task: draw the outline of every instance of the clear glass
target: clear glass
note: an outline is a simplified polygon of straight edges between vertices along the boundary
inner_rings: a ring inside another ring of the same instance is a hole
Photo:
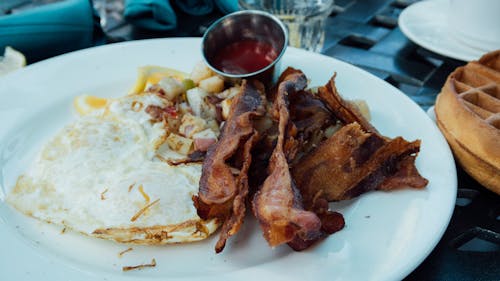
[[[301,48],[316,52],[320,52],[323,46],[325,33],[325,21],[332,11],[334,6],[334,0],[244,0],[239,0],[240,7],[244,9],[252,9],[266,11],[276,16],[283,21],[287,28],[289,33],[289,45],[295,47]]]

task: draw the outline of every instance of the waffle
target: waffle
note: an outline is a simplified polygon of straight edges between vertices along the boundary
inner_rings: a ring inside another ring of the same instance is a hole
[[[484,186],[500,195],[500,49],[485,55],[478,61],[473,61],[451,73],[437,98],[435,108],[437,123],[451,147],[457,160],[468,174],[469,174]]]

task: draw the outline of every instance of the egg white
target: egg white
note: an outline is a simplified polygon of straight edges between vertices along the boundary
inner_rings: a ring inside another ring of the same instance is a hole
[[[145,110],[148,105],[164,106],[169,102],[154,94],[141,94],[110,100],[106,107],[80,117],[64,128],[44,146],[29,169],[19,177],[16,185],[7,196],[7,201],[19,210],[38,219],[67,226],[82,233],[121,242],[148,244],[157,244],[194,241],[206,238],[218,228],[218,221],[204,221],[199,218],[191,199],[198,190],[198,184],[201,173],[201,164],[192,164],[171,166],[156,157],[157,151],[166,138],[167,131],[163,122],[155,122]],[[138,212],[158,199],[158,201],[137,216]],[[182,157],[171,150],[168,155]]]

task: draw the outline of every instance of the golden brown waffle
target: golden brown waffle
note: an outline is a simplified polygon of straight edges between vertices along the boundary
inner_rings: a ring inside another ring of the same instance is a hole
[[[478,61],[473,61],[451,73],[437,98],[435,108],[437,123],[451,147],[458,161],[464,169],[468,173],[484,186],[500,194],[500,49],[485,55]]]

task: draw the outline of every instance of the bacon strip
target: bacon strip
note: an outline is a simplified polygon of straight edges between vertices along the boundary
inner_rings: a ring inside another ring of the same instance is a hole
[[[225,222],[222,228],[219,239],[215,248],[217,253],[221,252],[224,249],[227,239],[238,232],[243,222],[246,210],[246,199],[248,195],[249,186],[248,185],[248,172],[251,162],[251,149],[258,139],[258,134],[254,133],[245,143],[243,149],[243,156],[246,158],[243,163],[243,166],[237,179],[237,183],[239,188],[233,200],[233,205],[232,214]]]
[[[349,199],[371,190],[380,189],[383,183],[387,186],[395,187],[390,177],[395,175],[401,166],[410,169],[399,177],[398,184],[404,182],[408,175],[413,174],[417,170],[411,168],[413,154],[418,152],[420,141],[408,142],[400,137],[387,141],[381,138],[377,134],[364,132],[358,123],[351,123],[342,128],[330,138],[325,141],[314,151],[303,158],[293,169],[294,178],[301,189],[303,195],[308,204],[313,204],[319,193],[328,201]],[[422,187],[418,181],[415,187]],[[420,177],[426,184],[426,180]]]
[[[379,185],[377,189],[382,190],[391,190],[403,187],[423,188],[428,184],[428,180],[422,177],[419,173],[415,166],[416,156],[408,156],[403,159],[398,163],[396,169],[398,171],[391,176],[387,178]]]
[[[315,206],[317,200],[323,199],[329,201],[349,199],[374,189],[387,190],[404,187],[423,188],[429,182],[419,174],[414,163],[416,155],[419,151],[420,141],[409,142],[400,137],[393,139],[382,136],[362,115],[351,103],[342,99],[335,88],[334,75],[325,86],[319,88],[318,96],[339,120],[346,125],[328,139],[322,142],[318,147],[295,164],[292,173],[305,199],[306,206]]]
[[[291,121],[297,129],[297,134],[296,138],[299,144],[298,153],[291,165],[292,166],[305,154],[306,154],[313,150],[324,138],[326,128],[336,124],[337,119],[325,105],[322,101],[309,91],[303,91],[289,97],[290,103],[290,119]]]
[[[309,246],[316,241],[326,236],[327,232],[322,227],[322,221],[313,211],[304,210],[301,195],[292,178],[289,169],[288,160],[292,158],[295,149],[293,135],[294,130],[289,121],[288,96],[304,89],[308,85],[304,74],[299,71],[289,71],[278,87],[274,104],[274,114],[278,121],[278,128],[279,132],[277,142],[270,159],[268,170],[268,176],[261,187],[256,193],[252,201],[253,211],[270,246],[275,246],[286,243],[296,250],[301,250]],[[332,233],[343,227],[344,221],[340,214],[324,215],[325,219],[335,220],[334,227],[329,229]]]
[[[253,125],[254,119],[264,115],[265,107],[265,98],[263,94],[263,86],[256,81],[248,82],[244,80],[240,92],[233,100],[228,118],[222,129],[219,141],[210,147],[203,163],[198,195],[192,197],[199,216],[203,219],[220,218],[224,223],[219,240],[215,249],[217,253],[222,251],[228,238],[238,231],[243,221],[245,210],[245,200],[248,193],[248,171],[251,161],[251,149],[258,139],[258,134]]]
[[[338,119],[339,119],[345,124],[356,122],[360,124],[363,130],[379,134],[375,127],[372,126],[369,121],[365,119],[361,113],[359,112],[358,108],[348,101],[345,100],[341,97],[336,88],[335,83],[336,74],[335,74],[326,85],[318,89],[318,96]]]

